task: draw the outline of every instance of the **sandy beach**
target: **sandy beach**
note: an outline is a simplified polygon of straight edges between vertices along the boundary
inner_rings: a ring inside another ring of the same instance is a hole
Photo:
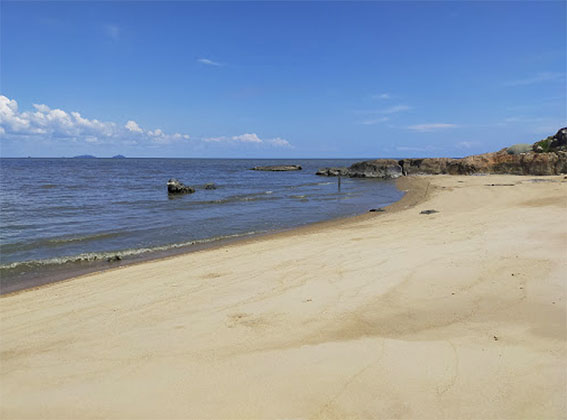
[[[0,417],[4,419],[27,418],[255,418],[341,418],[548,419],[567,418],[566,284],[567,280],[567,181],[563,176],[547,177],[503,176],[435,176],[400,178],[399,185],[410,193],[385,211],[329,222],[198,252],[97,273],[1,297]],[[419,214],[430,208],[439,213]]]

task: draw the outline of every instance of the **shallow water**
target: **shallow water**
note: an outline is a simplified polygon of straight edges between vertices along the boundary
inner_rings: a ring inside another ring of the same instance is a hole
[[[104,260],[117,254],[124,260],[137,256],[228,238],[233,238],[294,227],[314,222],[363,213],[370,208],[384,206],[400,199],[402,194],[391,181],[343,178],[339,191],[336,178],[314,176],[318,168],[328,166],[348,166],[357,160],[162,159],[1,159],[0,204],[0,271],[3,285],[20,280],[26,273],[64,264]],[[172,197],[167,194],[166,183],[171,176],[198,189],[194,194]],[[285,172],[262,172],[249,170],[252,166],[281,164],[296,163],[302,165],[303,171]],[[210,182],[216,183],[216,190],[206,190],[201,187]]]

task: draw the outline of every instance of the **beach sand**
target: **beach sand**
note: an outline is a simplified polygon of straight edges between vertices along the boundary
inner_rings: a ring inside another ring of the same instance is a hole
[[[567,383],[566,312],[567,256],[567,181],[562,177],[541,177],[499,176],[439,176],[401,178],[400,185],[412,192],[385,212],[329,222],[198,252],[97,273],[0,298],[0,402],[2,418],[352,418],[541,419],[566,417]],[[426,209],[439,210],[439,214],[419,214]]]

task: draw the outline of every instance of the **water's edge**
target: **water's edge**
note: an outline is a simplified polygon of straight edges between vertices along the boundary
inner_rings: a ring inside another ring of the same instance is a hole
[[[123,260],[109,262],[105,260],[99,260],[59,264],[54,266],[40,267],[27,273],[16,281],[3,282],[4,276],[0,277],[0,295],[5,296],[48,285],[53,283],[76,278],[82,276],[148,262],[172,258],[178,256],[195,252],[213,249],[229,245],[244,243],[248,241],[262,240],[284,234],[296,234],[312,230],[322,229],[339,224],[356,222],[363,218],[378,217],[383,213],[362,213],[357,215],[338,217],[293,227],[245,234],[194,242],[166,249],[141,253]],[[385,213],[390,213],[411,207],[424,200],[427,195],[424,180],[417,177],[404,177],[397,180],[396,187],[403,192],[403,198],[384,207]]]

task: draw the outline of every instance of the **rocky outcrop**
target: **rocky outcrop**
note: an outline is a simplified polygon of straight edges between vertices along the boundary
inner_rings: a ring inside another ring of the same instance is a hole
[[[170,194],[181,194],[194,193],[195,191],[194,187],[187,186],[180,182],[176,179],[173,178],[168,181],[167,186],[169,195]]]
[[[567,152],[567,127],[565,127],[558,130],[558,131],[554,136],[550,136],[543,140],[534,143],[532,148],[534,152],[538,153],[557,152],[562,151]]]
[[[344,167],[332,167],[328,168],[320,168],[316,173],[316,175],[323,176],[348,176],[349,172],[348,173],[348,168]]]
[[[350,177],[369,178],[385,178],[383,179],[396,178],[402,176],[402,169],[397,160],[389,159],[377,159],[374,160],[359,162],[352,165],[348,168],[348,173]]]
[[[273,165],[271,166],[258,166],[251,168],[251,170],[260,171],[291,171],[302,170],[302,167],[299,165]]]
[[[400,161],[404,175],[435,174],[468,175],[477,173],[494,174],[535,175],[555,175],[567,173],[567,152],[537,153],[533,152],[517,154],[510,154],[506,150],[498,152],[470,156],[459,159],[442,158],[416,159],[405,159]]]
[[[389,159],[379,159],[355,163],[348,168],[323,168],[318,170],[316,174],[326,176],[340,176],[378,178],[396,178],[402,175],[433,175],[444,174],[457,175],[488,174],[537,175],[557,175],[567,173],[567,127],[561,129],[554,135],[533,144],[518,144],[501,150],[497,152],[470,156],[462,158],[428,158],[395,160]]]

